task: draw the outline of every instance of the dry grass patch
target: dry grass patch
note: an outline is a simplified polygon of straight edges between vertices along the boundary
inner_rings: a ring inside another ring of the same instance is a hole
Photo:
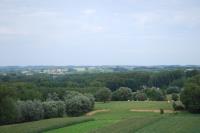
[[[150,109],[152,110],[146,109],[132,109],[129,111],[136,112],[149,112],[160,113],[160,110],[156,109]],[[172,110],[164,110],[164,113],[174,113],[174,111]]]
[[[109,112],[111,110],[107,109],[100,109],[102,110],[98,110],[92,111],[86,114],[86,116],[90,116],[94,115],[98,113],[105,112]]]

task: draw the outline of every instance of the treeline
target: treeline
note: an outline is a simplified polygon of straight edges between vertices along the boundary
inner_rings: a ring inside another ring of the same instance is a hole
[[[199,74],[200,72],[196,70],[185,71],[183,70],[176,70],[172,71],[150,72],[136,72],[114,73],[109,73],[87,74],[83,74],[61,75],[59,76],[42,74],[30,75],[28,76],[15,73],[11,73],[7,75],[0,75],[0,90],[7,90],[12,93],[12,98],[20,100],[32,100],[37,99],[42,101],[46,101],[49,93],[56,93],[61,100],[66,91],[72,90],[73,91],[77,91],[83,93],[90,93],[94,95],[99,89],[104,87],[108,88],[113,92],[121,87],[125,87],[130,88],[133,92],[137,92],[145,88],[149,88],[153,87],[158,88],[164,93],[179,93],[183,87],[186,80],[187,79],[194,76]]]
[[[23,100],[15,99],[13,96],[12,92],[9,92],[9,90],[3,90],[1,87],[0,92],[1,96],[0,99],[0,106],[1,104],[0,113],[0,125],[5,124],[24,122],[32,121],[57,117],[62,117],[66,115],[69,116],[79,116],[84,114],[94,109],[94,100],[95,102],[93,95],[89,94],[83,94],[73,91],[66,91],[61,100],[58,96],[57,93],[48,94],[48,97],[46,101],[40,101],[39,99],[31,100]]]

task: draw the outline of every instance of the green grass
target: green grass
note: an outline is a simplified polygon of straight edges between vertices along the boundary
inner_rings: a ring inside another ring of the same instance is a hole
[[[96,130],[91,131],[90,133],[132,133],[136,131],[144,126],[154,122],[158,121],[163,117],[136,117],[134,118],[123,120],[115,124],[113,124],[109,126],[103,127],[105,128],[100,128]]]
[[[115,120],[98,120],[94,121],[91,121],[87,122],[74,125],[66,127],[53,130],[45,132],[46,133],[86,133],[92,131],[92,130],[100,128],[110,124],[113,123],[118,122]]]
[[[82,117],[75,117],[71,118],[67,117],[63,117],[65,118],[57,118],[42,120],[39,121],[29,122],[18,124],[14,124],[10,125],[0,126],[0,133],[38,133],[49,130],[58,128],[75,124],[85,122],[94,120],[92,118]]]
[[[165,118],[157,122],[150,125],[148,125],[137,131],[136,133],[169,133],[200,133],[200,115],[194,115],[190,114],[192,115],[181,115],[165,117]]]
[[[125,101],[123,102],[119,101],[121,102],[117,102],[99,103],[101,102],[96,103],[96,107],[95,108],[96,110],[101,109],[108,109],[111,111],[109,112],[98,113],[93,116],[92,117],[96,120],[90,122],[78,124],[50,131],[44,133],[63,133],[67,132],[72,133],[79,133],[81,130],[81,133],[88,133],[94,131],[98,129],[103,129],[108,126],[111,126],[111,128],[113,124],[116,124],[121,121],[123,122],[125,119],[125,123],[126,127],[128,125],[126,120],[130,118],[132,118],[135,120],[133,121],[141,119],[140,123],[144,122],[145,123],[155,119],[157,119],[161,116],[160,115],[159,113],[149,113],[137,112],[137,113],[129,111],[132,109],[161,109],[159,108],[168,109],[172,109],[171,104],[167,103],[166,101],[164,102],[146,102],[148,101],[142,102],[131,102]],[[139,127],[137,126],[139,125],[143,125],[138,123],[139,124],[135,126]],[[148,117],[152,117],[148,119],[147,120]],[[129,120],[130,121],[133,119]]]
[[[71,118],[68,117],[64,118],[59,118],[26,123],[11,125],[4,126],[0,126],[0,133],[33,133],[41,132],[50,133],[110,133],[200,133],[200,115],[196,115],[185,112],[181,112],[177,114],[168,114],[166,113],[162,115],[160,113],[146,112],[131,112],[130,109],[158,109],[163,108],[164,110],[168,110],[172,109],[171,103],[167,103],[166,101],[162,102],[154,102],[150,101],[138,102],[131,102],[126,101],[122,102],[116,102],[100,103],[96,103],[95,110],[102,109],[108,109],[111,111],[107,112],[98,113],[92,116],[88,117],[87,116],[83,117],[79,117]]]

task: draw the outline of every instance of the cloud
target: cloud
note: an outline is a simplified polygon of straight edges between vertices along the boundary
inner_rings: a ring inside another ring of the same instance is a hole
[[[133,18],[133,21],[135,25],[141,27],[139,28],[144,28],[144,26],[155,24],[156,22],[161,21],[162,16],[158,13],[154,12],[136,12],[138,13],[133,13],[131,14],[131,18]]]
[[[8,27],[0,27],[0,35],[26,35],[29,33],[25,32],[19,31],[16,29]]]
[[[105,31],[105,28],[102,26],[86,25],[83,25],[81,29],[83,32],[90,32],[97,33]]]
[[[96,13],[96,10],[94,9],[86,9],[81,12],[85,15],[92,15]]]
[[[25,13],[21,14],[21,16],[34,17],[48,17],[61,15],[62,14],[57,12],[51,11],[33,11],[35,12]]]

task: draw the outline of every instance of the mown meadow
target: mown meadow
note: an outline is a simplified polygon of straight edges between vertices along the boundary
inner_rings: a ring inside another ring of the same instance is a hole
[[[105,103],[99,102],[96,103],[95,110],[99,110],[106,109],[106,112],[99,112],[95,114],[89,116],[85,115],[84,117],[72,117],[56,118],[25,123],[8,125],[4,126],[0,126],[0,133],[38,133],[42,132],[47,133],[104,133],[135,133],[133,132],[140,133],[157,133],[161,132],[166,133],[170,132],[171,133],[200,133],[200,115],[187,113],[188,112],[166,113],[162,114],[153,112],[134,112],[130,111],[131,109],[146,110],[158,110],[161,108],[165,110],[172,110],[172,104],[165,101],[160,102],[158,101],[125,101],[123,102],[120,101],[116,102],[109,102]]]

